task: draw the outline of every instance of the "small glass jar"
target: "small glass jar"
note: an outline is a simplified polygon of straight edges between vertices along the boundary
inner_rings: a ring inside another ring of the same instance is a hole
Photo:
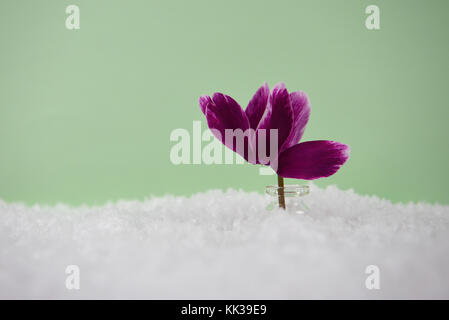
[[[283,192],[285,199],[286,211],[291,213],[302,214],[306,213],[309,209],[302,199],[302,198],[310,193],[310,187],[307,185],[286,185],[283,187],[276,186],[270,185],[272,186],[266,186],[265,193],[271,196],[272,200],[266,209],[270,211],[279,206],[279,194]]]

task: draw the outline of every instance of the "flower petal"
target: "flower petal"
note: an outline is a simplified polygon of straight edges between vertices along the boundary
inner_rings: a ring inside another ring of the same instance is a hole
[[[290,134],[285,143],[284,148],[285,149],[295,145],[299,142],[302,137],[305,130],[306,125],[309,119],[310,113],[310,102],[305,92],[298,91],[290,93],[290,100],[293,112],[293,125]]]
[[[259,125],[258,129],[266,129],[266,135],[267,139],[266,144],[266,150],[270,150],[270,134],[269,130],[278,130],[278,154],[284,150],[283,145],[291,131],[293,123],[293,112],[290,101],[288,92],[283,83],[280,83],[274,87],[269,98],[269,103],[262,119]],[[256,131],[256,133],[256,139],[258,136]]]
[[[245,113],[237,102],[229,96],[219,93],[215,93],[212,98],[210,103],[207,104],[206,115],[208,125],[212,132],[225,146],[238,153],[247,160],[249,150],[248,139],[247,135],[243,138],[244,142],[244,146],[238,150],[237,145],[237,140],[235,137],[230,141],[226,141],[226,129],[241,129],[244,133],[249,127],[249,122]]]
[[[348,146],[338,142],[322,140],[323,141],[310,141],[298,144],[291,147],[280,154],[278,162],[277,174],[285,178],[291,178],[311,180],[330,176],[337,172],[340,167],[344,164],[349,157],[350,151]]]
[[[208,106],[208,105],[212,103],[212,99],[208,96],[206,95],[204,95],[199,98],[199,103],[201,110],[204,115],[206,114],[206,110]]]
[[[263,116],[268,103],[269,94],[270,94],[269,88],[267,83],[264,83],[256,92],[250,101],[245,111],[250,124],[250,127],[256,130],[262,117]]]

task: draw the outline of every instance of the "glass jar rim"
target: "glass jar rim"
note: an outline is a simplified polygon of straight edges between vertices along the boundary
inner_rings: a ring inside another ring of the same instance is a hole
[[[301,197],[306,195],[310,193],[310,188],[308,185],[304,185],[292,184],[290,185],[286,185],[283,187],[276,186],[272,185],[266,186],[265,191],[265,193],[271,196],[275,197],[279,196],[279,191],[283,191],[285,197]]]

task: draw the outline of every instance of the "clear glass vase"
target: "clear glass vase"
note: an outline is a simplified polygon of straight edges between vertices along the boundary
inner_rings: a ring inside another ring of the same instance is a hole
[[[270,211],[278,207],[279,207],[279,195],[283,192],[285,199],[286,212],[300,214],[306,213],[309,209],[305,202],[302,198],[310,193],[310,187],[307,185],[286,185],[283,187],[276,186],[270,185],[272,186],[266,186],[265,193],[271,196],[271,201],[266,209]]]

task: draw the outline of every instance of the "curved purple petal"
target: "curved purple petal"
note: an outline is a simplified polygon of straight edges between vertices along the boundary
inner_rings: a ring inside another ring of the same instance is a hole
[[[199,100],[199,104],[202,112],[205,116],[206,113],[206,110],[208,106],[208,105],[212,103],[212,99],[208,96],[206,95],[202,95],[204,96],[200,96]]]
[[[278,162],[277,174],[285,178],[291,178],[311,180],[330,176],[337,172],[340,167],[344,164],[349,157],[350,151],[348,146],[338,142],[322,140],[323,141],[310,141],[298,144],[282,152],[279,157]]]
[[[290,101],[289,94],[283,83],[280,83],[274,87],[269,98],[269,102],[264,115],[259,125],[258,130],[263,129],[267,130],[266,133],[267,138],[266,143],[266,150],[270,150],[270,142],[268,138],[270,135],[268,130],[277,130],[278,134],[278,154],[285,149],[283,146],[291,131],[293,123],[293,112]],[[259,136],[257,132],[256,133],[257,146]]]
[[[210,103],[207,104],[206,113],[206,117],[208,125],[212,132],[225,146],[238,153],[248,161],[248,153],[250,150],[248,142],[249,140],[247,136],[242,137],[244,145],[242,145],[240,149],[238,147],[238,140],[235,136],[231,141],[226,141],[226,129],[236,130],[237,129],[241,129],[244,134],[249,127],[249,122],[245,113],[237,102],[229,96],[219,93],[214,93]]]
[[[246,114],[249,121],[250,127],[255,130],[256,130],[262,117],[263,116],[268,103],[269,93],[270,95],[268,84],[264,83],[256,92],[250,101],[245,111]]]
[[[305,130],[306,125],[309,119],[310,113],[310,102],[305,92],[297,91],[290,93],[290,100],[293,112],[293,124],[292,129],[288,138],[284,145],[284,149],[288,149],[290,147],[295,145],[299,142],[302,137]]]

